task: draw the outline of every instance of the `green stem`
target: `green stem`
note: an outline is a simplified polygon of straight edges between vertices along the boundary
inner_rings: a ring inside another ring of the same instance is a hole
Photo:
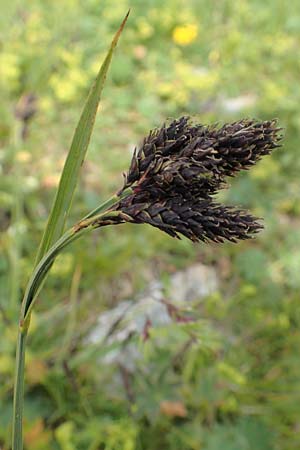
[[[23,321],[20,326],[27,328],[27,321],[29,320],[31,311],[35,300],[39,292],[43,282],[58,254],[67,246],[92,229],[92,228],[87,225],[84,229],[77,230],[75,226],[65,232],[61,238],[50,248],[35,268],[27,286],[23,300],[21,310],[21,317]]]
[[[65,232],[57,242],[52,246],[35,267],[26,289],[21,309],[21,317],[26,321],[27,317],[30,317],[30,312],[33,306],[36,297],[42,285],[42,283],[49,271],[57,255],[67,246],[72,242],[76,240],[84,234],[92,230],[94,228],[91,226],[96,219],[104,217],[107,211],[110,215],[117,212],[108,212],[109,208],[128,195],[132,192],[132,188],[128,188],[119,195],[115,195],[103,203],[87,215],[71,228]]]
[[[112,197],[90,213],[75,225],[64,233],[58,241],[53,245],[37,264],[28,283],[22,303],[20,325],[18,338],[16,356],[15,382],[14,389],[13,425],[12,450],[22,450],[23,446],[22,427],[23,404],[24,382],[25,347],[27,334],[29,326],[31,313],[33,307],[37,296],[50,269],[57,255],[66,247],[84,234],[94,229],[96,220],[101,218],[105,219],[106,214],[110,217],[114,214],[120,214],[116,211],[109,211],[106,213],[107,209],[119,201],[119,200],[132,192],[130,188],[124,191],[121,195]]]
[[[12,450],[23,450],[22,427],[23,403],[24,401],[24,377],[25,355],[25,348],[26,344],[27,330],[22,330],[20,327],[18,335],[16,358],[16,366],[15,377],[14,392],[13,415],[12,445]]]
[[[111,197],[85,216],[82,220],[85,220],[91,218],[95,216],[103,211],[108,209],[119,201],[123,198],[132,193],[132,188],[126,188],[120,195],[116,194]]]
[[[26,339],[30,321],[30,316],[34,301],[45,278],[51,267],[54,260],[59,252],[76,239],[80,237],[83,233],[89,230],[88,228],[78,231],[74,227],[67,231],[45,255],[35,269],[29,281],[22,304],[21,311],[21,315],[17,345],[16,356],[15,381],[14,390],[13,419],[12,450],[23,450],[23,444],[22,425],[23,411],[24,383],[25,348]]]

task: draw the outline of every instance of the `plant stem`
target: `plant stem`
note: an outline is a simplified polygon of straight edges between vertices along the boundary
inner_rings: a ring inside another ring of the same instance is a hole
[[[77,234],[73,228],[68,230],[46,254],[42,259],[35,269],[29,282],[25,293],[21,309],[21,313],[16,353],[15,381],[14,388],[13,419],[12,446],[12,450],[23,450],[23,436],[22,432],[24,384],[25,349],[27,335],[30,321],[31,311],[35,299],[46,276],[51,267],[54,260],[59,252],[60,252],[69,244],[79,237],[89,229],[80,230]]]
[[[29,326],[31,313],[35,300],[52,265],[56,257],[63,249],[83,235],[93,229],[93,224],[97,218],[105,217],[105,211],[121,198],[129,194],[130,190],[128,189],[119,196],[115,195],[101,205],[74,226],[65,232],[58,241],[54,244],[37,264],[28,283],[24,296],[21,308],[21,312],[18,337],[16,353],[16,360],[13,409],[13,421],[12,450],[23,450],[22,422],[23,412],[25,351],[26,339]],[[116,212],[110,212],[109,215],[114,213],[119,214]]]
[[[26,321],[30,314],[35,299],[42,285],[43,281],[48,273],[56,257],[64,248],[84,234],[92,230],[93,228],[93,224],[97,218],[103,218],[107,212],[110,215],[119,213],[115,211],[109,212],[109,208],[115,204],[121,199],[132,193],[132,188],[128,188],[121,193],[123,194],[113,196],[90,213],[63,234],[57,242],[52,246],[35,267],[26,289],[21,308],[21,317]]]
[[[85,220],[93,217],[105,210],[106,210],[115,204],[121,199],[132,193],[132,188],[126,188],[122,193],[121,195],[116,194],[111,197],[93,210],[85,216],[82,220]]]
[[[12,442],[12,450],[23,450],[22,425],[23,408],[24,396],[24,378],[25,356],[25,350],[27,334],[27,330],[19,328],[17,345],[16,360],[15,382],[14,387],[13,419]]]

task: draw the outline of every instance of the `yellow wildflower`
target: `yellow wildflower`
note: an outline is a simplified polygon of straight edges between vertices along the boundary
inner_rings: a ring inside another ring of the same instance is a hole
[[[175,27],[174,31],[173,32],[173,41],[177,44],[183,46],[188,45],[195,41],[196,38],[198,34],[198,26],[194,24],[188,24],[184,25]]]
[[[24,150],[20,151],[19,151],[16,156],[17,161],[26,163],[30,161],[31,159],[31,155],[28,151]]]

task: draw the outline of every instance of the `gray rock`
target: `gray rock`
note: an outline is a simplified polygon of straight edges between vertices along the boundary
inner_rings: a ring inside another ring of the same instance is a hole
[[[171,302],[180,303],[187,302],[191,302],[212,294],[218,289],[218,281],[215,269],[211,267],[200,264],[196,264],[185,269],[187,270],[177,272],[171,276],[171,284],[169,292]]]
[[[172,320],[164,303],[165,293],[161,282],[154,280],[140,298],[134,301],[122,301],[114,308],[101,314],[97,320],[97,324],[86,340],[90,343],[101,345],[116,343],[126,343],[125,347],[121,345],[107,352],[102,361],[107,364],[117,362],[130,370],[134,367],[136,359],[140,356],[138,346],[129,340],[130,336],[134,334],[143,335],[147,322],[151,323],[151,327],[161,326],[170,323]],[[200,264],[196,264],[182,271],[177,272],[170,277],[170,287],[168,291],[168,301],[178,306],[200,299],[215,292],[218,287],[218,281],[216,273],[213,268]]]

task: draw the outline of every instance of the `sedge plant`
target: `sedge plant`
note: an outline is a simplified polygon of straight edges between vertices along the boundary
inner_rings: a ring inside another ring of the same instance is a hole
[[[129,169],[124,177],[124,184],[117,193],[88,214],[65,232],[65,226],[80,170],[87,151],[101,95],[114,50],[128,17],[128,12],[115,36],[88,96],[75,132],[48,220],[37,254],[34,269],[27,285],[21,307],[16,357],[13,416],[12,450],[23,450],[22,427],[24,384],[25,351],[31,313],[38,295],[57,255],[73,242],[91,231],[104,226],[128,222],[138,224],[147,223],[165,232],[176,239],[182,235],[194,242],[222,242],[226,240],[233,242],[253,237],[262,227],[261,223],[248,212],[229,206],[221,205],[215,201],[214,196],[221,188],[225,187],[227,178],[235,176],[239,171],[251,168],[260,158],[279,146],[281,137],[275,120],[261,122],[253,119],[241,120],[221,127],[193,124],[189,117],[182,117],[151,131],[139,148],[134,151]]]

